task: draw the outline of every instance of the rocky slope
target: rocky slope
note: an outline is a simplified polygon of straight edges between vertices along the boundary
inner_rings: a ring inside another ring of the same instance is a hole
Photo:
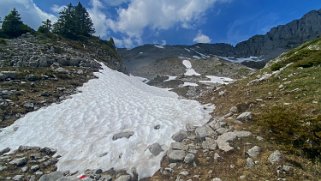
[[[86,42],[79,42],[63,39],[59,37],[48,37],[41,35],[36,35],[26,34],[16,39],[2,39],[0,46],[0,116],[0,127],[5,127],[11,124],[17,119],[21,117],[26,113],[48,105],[54,102],[59,102],[75,92],[77,87],[81,85],[90,79],[94,78],[92,73],[100,68],[100,64],[95,61],[95,59],[104,62],[113,69],[121,70],[122,63],[118,57],[114,49],[110,47],[107,43],[94,38],[91,39]]]
[[[147,64],[152,64],[156,61],[165,60],[169,58],[185,57],[195,59],[206,59],[215,55],[221,57],[230,57],[223,59],[234,61],[243,62],[244,65],[255,68],[262,68],[267,61],[278,56],[283,52],[292,48],[296,47],[305,42],[319,37],[321,33],[321,10],[316,11],[312,11],[303,16],[301,19],[295,20],[287,24],[272,28],[269,32],[264,35],[258,35],[254,36],[248,40],[239,43],[235,46],[223,43],[217,44],[198,44],[190,46],[174,46],[146,45],[134,48],[130,50],[124,49],[117,49],[125,61],[125,65],[128,71],[138,72],[139,70],[143,70],[141,67]],[[239,58],[243,58],[245,57],[250,57],[245,59],[236,59]],[[266,60],[262,62],[257,60]]]
[[[281,55],[269,63],[265,68],[246,78],[227,85],[218,86],[212,91],[205,93],[198,99],[203,103],[210,103],[216,105],[212,120],[200,127],[193,127],[187,126],[172,137],[174,141],[162,162],[162,168],[149,180],[210,180],[214,181],[231,180],[320,180],[321,176],[320,168],[321,118],[320,96],[321,48],[321,39],[317,39]]]

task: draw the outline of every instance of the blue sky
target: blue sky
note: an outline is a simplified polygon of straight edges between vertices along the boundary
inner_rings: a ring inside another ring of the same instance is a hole
[[[256,34],[263,34],[276,25],[285,24],[293,20],[301,17],[306,13],[312,10],[317,10],[321,9],[321,0],[79,0],[85,6],[86,6],[94,22],[96,30],[96,35],[104,39],[113,37],[119,47],[133,47],[138,45],[150,43],[165,44],[193,44],[198,42],[209,43],[216,43],[221,42],[233,44],[247,39]],[[0,17],[4,17],[11,8],[16,7],[21,14],[24,22],[35,28],[39,26],[41,21],[48,18],[55,21],[58,15],[57,13],[65,5],[70,2],[74,4],[78,3],[78,0],[0,0]]]

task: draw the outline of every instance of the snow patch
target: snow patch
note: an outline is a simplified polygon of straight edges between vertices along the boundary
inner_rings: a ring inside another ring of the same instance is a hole
[[[140,177],[148,177],[155,173],[160,167],[160,162],[166,151],[157,156],[153,156],[147,148],[150,145],[157,142],[162,146],[164,150],[168,149],[172,141],[171,136],[187,124],[200,125],[205,124],[210,118],[210,112],[214,109],[204,109],[205,106],[196,101],[182,99],[176,94],[159,88],[148,86],[135,78],[110,69],[103,64],[99,73],[94,73],[98,78],[89,81],[79,88],[80,92],[59,104],[53,104],[49,106],[27,114],[12,125],[3,129],[0,133],[0,150],[6,147],[13,149],[17,149],[20,145],[32,146],[49,147],[57,149],[57,154],[62,155],[57,165],[59,171],[63,171],[70,170],[71,172],[78,171],[82,172],[86,169],[99,169],[107,170],[113,167],[116,169],[125,169],[129,171],[131,168],[136,167]],[[112,141],[113,135],[124,131],[131,131],[135,133],[129,139],[125,138]],[[161,125],[161,129],[155,130],[154,125]],[[109,153],[102,157],[98,157],[104,153]]]
[[[198,85],[198,84],[190,82],[183,82],[185,83],[181,86],[184,87],[189,86],[193,87],[197,87]]]
[[[265,60],[261,57],[252,56],[248,57],[237,58],[233,57],[218,57],[228,61],[240,63],[244,62],[249,61],[259,62]]]
[[[151,81],[146,78],[138,76],[133,76],[135,75],[130,74],[130,78],[131,77],[139,81],[146,83],[149,83],[147,82]]]
[[[165,47],[161,45],[153,45],[158,48],[164,49]]]
[[[200,76],[200,74],[195,71],[192,67],[192,65],[190,61],[188,60],[183,60],[182,63],[186,68],[186,72],[183,74],[186,76]]]
[[[176,80],[177,76],[168,76],[168,79],[163,82],[173,81],[171,80]]]
[[[199,81],[200,83],[209,84],[228,84],[234,82],[234,80],[230,78],[226,77],[221,77],[217,76],[207,75],[206,77],[210,79],[209,81]]]

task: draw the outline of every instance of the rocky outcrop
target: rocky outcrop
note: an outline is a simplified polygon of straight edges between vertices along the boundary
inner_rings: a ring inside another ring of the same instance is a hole
[[[307,41],[312,40],[320,36],[321,32],[321,10],[316,11],[312,11],[303,16],[301,19],[295,20],[287,24],[272,28],[269,32],[264,35],[256,35],[245,41],[239,43],[235,46],[223,43],[213,44],[197,44],[189,46],[174,46],[170,45],[164,46],[146,45],[140,46],[129,50],[125,49],[118,49],[118,51],[122,57],[127,70],[132,73],[136,73],[138,68],[144,69],[148,64],[154,64],[156,65],[163,61],[168,61],[178,57],[186,57],[192,59],[207,59],[214,56],[214,55],[222,57],[248,57],[253,56],[262,57],[265,61],[254,62],[256,61],[248,61],[242,62],[242,64],[253,68],[260,68],[264,66],[266,62],[278,56],[283,52],[298,46]],[[166,66],[170,68],[175,66]]]

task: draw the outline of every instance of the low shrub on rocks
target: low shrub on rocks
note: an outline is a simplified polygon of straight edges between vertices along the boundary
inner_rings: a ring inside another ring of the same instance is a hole
[[[314,117],[307,117],[304,113],[302,107],[290,106],[291,107],[279,106],[274,106],[259,116],[258,121],[259,125],[268,137],[279,143],[284,146],[285,150],[298,154],[307,156],[308,158],[320,160],[321,162],[321,115]]]

